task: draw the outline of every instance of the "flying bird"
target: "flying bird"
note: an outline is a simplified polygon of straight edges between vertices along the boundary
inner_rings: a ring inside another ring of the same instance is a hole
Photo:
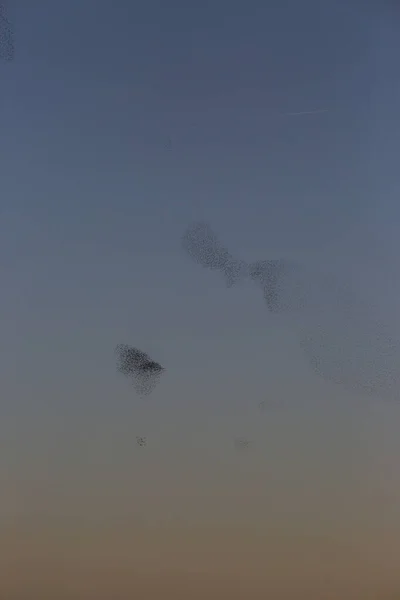
[[[219,240],[208,224],[201,222],[190,226],[183,237],[183,246],[192,259],[203,267],[220,271],[230,288],[242,277],[249,277],[262,291],[269,312],[282,315],[289,320],[302,350],[313,370],[327,381],[340,384],[349,390],[386,399],[400,400],[400,340],[394,338],[389,329],[376,314],[376,307],[370,305],[365,298],[357,296],[354,290],[325,269],[318,271],[312,267],[285,259],[264,260],[248,263],[235,257]]]
[[[143,396],[148,395],[153,391],[159,380],[160,376],[165,369],[157,362],[151,359],[148,354],[132,346],[125,344],[118,344],[115,350],[117,357],[117,368],[120,373],[130,378],[138,394]]]
[[[219,271],[223,274],[227,287],[232,287],[245,272],[246,268],[246,263],[235,258],[231,254],[220,242],[218,238],[207,222],[196,222],[189,226],[182,237],[182,245],[187,254],[197,263],[203,267],[213,270]]]
[[[7,61],[12,61],[14,57],[14,33],[13,28],[5,13],[4,5],[0,5],[0,57]]]
[[[293,310],[293,305],[294,296],[290,288],[293,280],[292,274],[298,269],[296,264],[285,259],[266,260],[248,263],[233,256],[229,250],[223,245],[208,223],[204,222],[196,222],[188,227],[182,238],[183,248],[192,260],[204,268],[219,271],[223,276],[226,284],[229,288],[236,284],[240,279],[248,277],[259,287],[263,290],[263,295],[269,310],[275,313]]]
[[[246,450],[248,449],[252,446],[252,442],[248,440],[245,438],[236,438],[234,441],[234,445],[237,451],[238,450]]]

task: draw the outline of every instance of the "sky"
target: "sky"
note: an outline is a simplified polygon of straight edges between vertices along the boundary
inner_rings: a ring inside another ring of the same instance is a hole
[[[400,541],[399,404],[355,395],[316,376],[301,351],[292,329],[269,315],[259,291],[246,280],[227,290],[219,273],[202,270],[183,253],[179,239],[192,221],[207,220],[236,256],[247,261],[286,256],[312,265],[353,283],[360,295],[369,296],[394,333],[400,335],[398,305],[399,240],[398,167],[400,77],[398,71],[400,13],[366,2],[295,1],[137,2],[10,0],[5,9],[16,30],[14,61],[0,61],[1,266],[0,463],[0,596],[15,600],[31,597],[93,600],[145,598],[236,598],[389,600],[400,595]],[[116,372],[114,347],[123,342],[142,348],[167,369],[154,393],[144,400],[136,395],[129,381]],[[241,436],[253,442],[247,450],[237,452],[233,441]],[[148,445],[139,448],[135,436],[146,436]]]

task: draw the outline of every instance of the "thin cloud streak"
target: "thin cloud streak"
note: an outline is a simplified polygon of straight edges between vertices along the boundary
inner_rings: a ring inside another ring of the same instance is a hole
[[[328,112],[328,109],[318,109],[316,110],[308,111],[292,112],[284,113],[286,117],[287,116],[291,116],[308,115],[324,113]]]

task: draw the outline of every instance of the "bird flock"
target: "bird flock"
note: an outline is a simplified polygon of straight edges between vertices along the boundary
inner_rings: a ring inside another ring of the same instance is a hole
[[[13,28],[9,20],[6,15],[5,9],[3,5],[0,5],[0,58],[6,61],[12,61],[14,57],[14,33]]]
[[[237,257],[225,246],[207,222],[197,221],[188,226],[181,238],[182,249],[194,263],[200,266],[220,273],[227,288],[233,288],[240,280],[248,279],[261,291],[267,310],[273,318],[288,318],[298,341],[299,347],[312,370],[325,380],[357,393],[392,400],[399,400],[400,342],[393,337],[388,328],[374,313],[374,307],[368,304],[364,298],[357,298],[355,293],[326,273],[316,272],[303,264],[280,257],[248,262]],[[130,380],[137,394],[142,397],[148,396],[154,391],[166,369],[145,352],[131,345],[123,343],[115,348],[118,371]],[[14,57],[14,32],[3,5],[0,4],[0,58],[6,61],[12,61]],[[328,109],[286,113],[289,116],[323,113]],[[136,439],[141,447],[146,445],[146,439],[142,437]],[[167,148],[171,149],[172,141],[168,137]],[[258,407],[265,411],[265,403],[261,402]],[[243,442],[240,447],[248,447]]]
[[[400,345],[390,334],[387,327],[375,317],[373,309],[364,298],[357,298],[353,291],[330,275],[310,269],[305,265],[282,258],[261,260],[249,263],[236,257],[226,248],[207,222],[195,222],[188,227],[181,238],[182,249],[197,265],[220,273],[227,288],[233,288],[238,281],[247,278],[262,292],[266,308],[273,318],[280,317],[288,318],[293,325],[298,344],[311,369],[319,376],[331,383],[339,384],[350,391],[391,400],[399,398]],[[127,344],[119,344],[116,349],[118,371],[130,378],[137,393],[142,396],[147,396],[153,391],[165,369],[145,352]],[[233,444],[238,449],[250,448],[251,442],[239,437]],[[146,446],[146,438],[136,438],[140,446]],[[265,401],[258,404],[261,410],[265,410]]]
[[[154,390],[164,369],[161,365],[150,358],[148,354],[132,346],[125,344],[118,344],[115,350],[117,357],[117,368],[120,373],[130,378],[138,394],[142,396],[147,396]]]

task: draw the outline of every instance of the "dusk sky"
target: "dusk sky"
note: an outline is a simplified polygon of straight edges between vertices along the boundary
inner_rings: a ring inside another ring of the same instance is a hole
[[[400,402],[361,396],[317,376],[301,350],[292,324],[269,314],[260,291],[245,279],[228,290],[220,273],[201,269],[183,252],[180,239],[193,221],[207,221],[234,255],[246,262],[287,256],[353,285],[360,297],[367,297],[399,340],[400,205],[399,200],[400,12],[373,2],[310,0],[231,2],[48,0],[10,2],[4,4],[15,29],[15,58],[0,61],[0,203],[1,309],[0,352],[0,599],[119,600],[143,599],[390,600],[400,596]],[[143,400],[116,369],[114,347],[122,342],[139,347],[167,369],[153,393]],[[237,437],[253,442],[246,450],[234,448]],[[148,439],[145,447],[138,446],[136,436]]]

